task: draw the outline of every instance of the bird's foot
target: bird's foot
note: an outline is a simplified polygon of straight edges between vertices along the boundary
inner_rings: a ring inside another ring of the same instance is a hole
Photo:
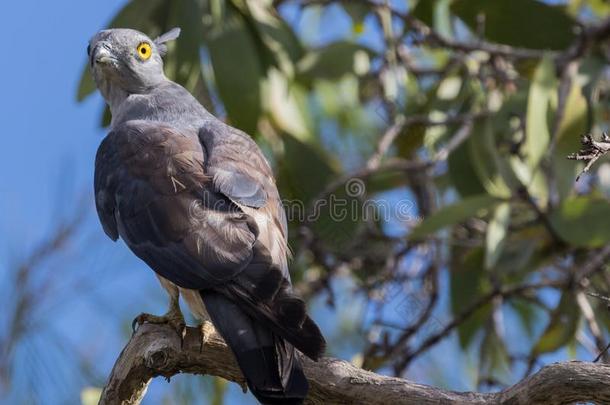
[[[145,323],[156,324],[168,324],[175,330],[181,339],[182,344],[186,333],[186,325],[183,314],[178,310],[171,310],[164,315],[160,316],[144,313],[139,314],[132,322],[132,329],[135,334],[137,328]]]
[[[210,321],[206,320],[204,320],[199,326],[200,334],[201,332],[200,347],[200,353],[202,353],[203,349],[203,348],[207,342],[208,342],[215,330],[214,326],[213,325]]]

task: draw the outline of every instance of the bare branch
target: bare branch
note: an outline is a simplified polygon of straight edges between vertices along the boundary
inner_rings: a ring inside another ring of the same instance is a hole
[[[596,352],[606,360],[605,349],[607,345],[604,340],[603,333],[595,317],[595,313],[593,308],[586,297],[586,294],[582,291],[578,291],[576,295],[576,300],[581,312],[594,339]]]
[[[610,138],[605,132],[603,135],[602,141],[594,141],[591,135],[583,135],[582,140],[581,138],[582,147],[580,151],[576,153],[571,154],[566,158],[573,160],[581,160],[588,161],[582,172],[577,176],[576,181],[578,181],[581,175],[587,172],[596,161],[610,151]]]
[[[379,404],[519,404],[565,404],[583,401],[598,403],[610,403],[610,365],[575,361],[549,365],[530,377],[498,393],[455,392],[415,383],[402,379],[384,376],[360,369],[347,362],[327,357],[316,363],[303,358],[305,372],[311,384],[310,395],[307,399],[307,404],[351,404],[356,403]],[[102,394],[99,404],[139,404],[152,377],[160,376],[169,377],[179,373],[214,375],[243,385],[244,380],[229,349],[214,331],[201,347],[199,329],[188,328],[183,347],[177,334],[170,326],[145,324],[136,332],[122,352],[113,369],[109,381]]]

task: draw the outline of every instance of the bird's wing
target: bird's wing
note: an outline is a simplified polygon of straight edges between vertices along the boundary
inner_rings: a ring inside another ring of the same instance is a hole
[[[256,144],[248,135],[219,121],[210,121],[199,130],[199,138],[204,149],[206,173],[213,178],[214,189],[227,197],[246,212],[252,212],[253,216],[262,217],[256,221],[261,231],[257,238],[265,255],[255,253],[255,257],[270,257],[272,264],[270,268],[266,260],[259,260],[260,264],[252,266],[235,278],[236,282],[223,285],[216,289],[236,303],[249,315],[265,323],[274,331],[312,358],[317,358],[324,349],[325,342],[314,322],[307,316],[304,302],[293,293],[286,262],[287,246],[287,227],[285,213],[276,187],[271,168]],[[281,245],[281,249],[276,249],[276,245]]]
[[[259,240],[269,251],[274,261],[281,269],[284,277],[290,280],[290,275],[288,271],[287,258],[289,254],[286,215],[274,179],[272,169],[256,144],[248,135],[239,130],[217,120],[213,120],[206,123],[199,131],[199,136],[205,155],[205,172],[212,177],[215,190],[223,194],[240,207],[245,212],[255,218],[260,231]]]
[[[111,137],[109,135],[102,143],[98,149],[95,162],[94,186],[95,196],[95,202],[98,215],[104,231],[112,240],[116,241],[119,237],[117,225],[115,217],[115,184],[112,180],[111,172],[114,171],[114,167],[119,166],[118,155],[116,148],[116,143],[110,141]]]
[[[236,203],[254,208],[261,208],[267,203],[269,199],[277,196],[272,170],[254,141],[247,135],[242,132],[219,121],[211,120],[202,126],[199,132],[199,138],[204,149],[206,170],[213,179],[216,189]]]
[[[170,127],[142,121],[131,121],[114,129],[101,144],[96,160],[95,190],[98,213],[105,230],[114,240],[119,234],[134,252],[160,274],[183,287],[197,289],[229,280],[241,271],[253,260],[257,231],[256,224],[228,199],[213,190],[210,179],[204,171],[203,153],[196,134],[181,133]]]

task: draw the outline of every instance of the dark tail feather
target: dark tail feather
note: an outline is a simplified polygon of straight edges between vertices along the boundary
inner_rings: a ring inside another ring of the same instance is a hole
[[[200,293],[213,323],[226,342],[232,350],[252,392],[259,401],[264,404],[302,404],[308,390],[308,383],[303,373],[300,362],[292,345],[272,333],[268,326],[258,322],[248,315],[233,302],[219,293],[210,291],[201,291]]]
[[[325,351],[326,342],[315,322],[307,315],[304,301],[294,294],[288,281],[283,279],[272,299],[261,303],[240,284],[227,284],[222,287],[225,296],[231,297],[248,314],[271,329],[276,334],[288,341],[304,354],[316,362]]]
[[[254,255],[247,268],[238,275],[232,282],[216,287],[216,291],[220,292],[238,305],[247,314],[287,341],[311,359],[317,361],[324,352],[326,343],[318,327],[312,319],[307,315],[305,302],[293,293],[287,274],[283,273],[281,269],[272,263],[272,259],[267,250],[260,242],[256,242],[253,248]]]

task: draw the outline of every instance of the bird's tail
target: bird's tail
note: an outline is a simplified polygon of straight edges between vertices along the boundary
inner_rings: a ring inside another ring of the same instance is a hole
[[[271,331],[269,327],[245,313],[238,305],[221,293],[210,291],[201,291],[201,295],[208,313],[213,323],[233,352],[251,391],[262,404],[302,404],[308,390],[308,383],[304,375],[300,362],[292,345]]]
[[[305,302],[293,292],[290,282],[280,268],[274,264],[267,250],[257,242],[254,246],[254,255],[247,268],[230,282],[215,287],[215,290],[235,303],[250,317],[289,343],[311,359],[317,361],[324,352],[326,343],[317,325],[307,314]]]

